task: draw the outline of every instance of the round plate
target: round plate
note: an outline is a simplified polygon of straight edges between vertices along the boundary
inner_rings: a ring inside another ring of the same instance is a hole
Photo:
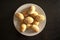
[[[46,18],[42,23],[39,24],[40,31],[36,33],[37,32],[33,32],[29,30],[27,30],[24,32],[20,32],[20,28],[19,24],[20,20],[19,22],[18,20],[15,16],[16,13],[20,12],[25,9],[31,6],[32,5],[34,5],[36,7],[36,11],[41,14],[45,16],[45,19],[46,17],[45,13],[41,7],[35,4],[29,3],[27,4],[25,4],[19,7],[16,11],[14,15],[13,21],[14,23],[14,25],[17,31],[22,34],[26,36],[33,36],[38,34],[44,29],[46,22]]]

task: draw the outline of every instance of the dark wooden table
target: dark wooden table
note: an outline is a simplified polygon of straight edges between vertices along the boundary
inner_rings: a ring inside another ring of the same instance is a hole
[[[1,11],[0,16],[0,40],[59,40],[60,38],[60,0],[1,0],[0,3],[1,4],[0,7],[0,13]],[[34,3],[42,7],[43,10],[45,11],[47,19],[46,27],[44,29],[41,33],[35,36],[31,37],[24,36],[22,35],[18,32],[17,31],[14,26],[13,21],[13,17],[14,13],[18,7],[26,3]]]

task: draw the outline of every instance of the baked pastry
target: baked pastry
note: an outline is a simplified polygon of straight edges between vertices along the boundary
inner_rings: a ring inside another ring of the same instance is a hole
[[[21,13],[17,13],[15,14],[16,16],[19,20],[23,20],[24,19],[24,15]]]
[[[21,24],[20,29],[21,32],[25,32],[26,28],[27,28],[26,24]]]
[[[29,16],[28,15],[28,9],[24,9],[22,12],[22,13],[24,16],[25,17]]]
[[[30,10],[33,11],[35,11],[35,6],[31,5],[33,6],[30,6]]]
[[[28,30],[31,26],[31,24],[27,24],[27,25]]]
[[[39,14],[35,11],[31,13],[30,16],[34,18]]]
[[[31,14],[33,13],[31,12],[35,12],[35,5],[34,7],[33,5],[29,7],[29,9],[28,13]]]
[[[39,22],[37,21],[35,21],[32,23],[38,26],[39,24]]]
[[[25,18],[24,21],[26,24],[33,23],[34,19],[31,17],[29,16]]]
[[[37,15],[35,19],[37,21],[44,21],[45,20],[45,16],[41,15]]]
[[[39,27],[36,25],[32,25],[32,27],[31,27],[33,31],[38,32],[39,32]]]
[[[41,19],[40,17],[41,21],[44,21],[45,20],[45,16],[44,15],[40,15]]]

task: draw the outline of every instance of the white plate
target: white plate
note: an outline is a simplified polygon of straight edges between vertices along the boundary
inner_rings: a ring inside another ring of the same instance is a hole
[[[46,18],[41,24],[39,24],[40,31],[36,33],[37,32],[34,32],[27,30],[24,32],[20,32],[19,24],[18,20],[15,16],[15,14],[14,15],[14,20],[13,18],[14,25],[17,31],[22,34],[26,36],[33,36],[38,34],[44,29],[46,22]],[[45,16],[45,19],[46,17],[45,13],[41,7],[35,4],[29,3],[27,4],[25,4],[21,6],[17,9],[15,13],[17,13],[22,11],[22,10],[27,8],[31,6],[32,5],[34,5],[36,7],[36,11],[41,14]]]

